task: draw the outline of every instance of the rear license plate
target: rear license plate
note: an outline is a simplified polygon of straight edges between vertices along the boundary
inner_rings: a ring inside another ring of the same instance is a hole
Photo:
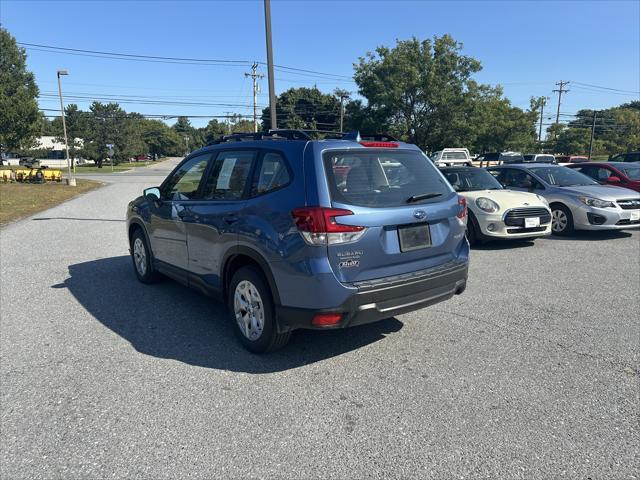
[[[524,221],[524,227],[527,228],[532,228],[539,227],[540,225],[540,218],[538,217],[534,217],[530,218],[525,218]]]
[[[424,223],[422,224],[418,224],[399,226],[398,229],[400,248],[402,252],[410,251],[425,248],[431,246],[431,239],[429,225]]]
[[[635,221],[640,220],[640,211],[632,211],[630,214],[630,219],[631,221]]]

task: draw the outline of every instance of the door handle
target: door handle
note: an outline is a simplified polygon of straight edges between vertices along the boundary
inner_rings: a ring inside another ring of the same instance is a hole
[[[223,220],[228,224],[232,224],[238,221],[239,219],[239,217],[235,215],[231,214],[232,215],[227,215],[223,217]]]

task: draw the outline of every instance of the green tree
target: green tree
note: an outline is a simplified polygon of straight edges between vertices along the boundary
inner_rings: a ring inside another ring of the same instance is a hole
[[[203,133],[201,129],[194,128],[188,118],[184,116],[180,116],[171,128],[180,136],[182,144],[191,151],[201,147],[205,145],[205,141]],[[187,140],[184,140],[186,136]]]
[[[18,47],[14,38],[5,28],[0,28],[0,148],[4,151],[31,147],[35,136],[38,134],[42,125],[41,116],[38,109],[37,98],[39,93],[33,74],[26,70],[26,54],[24,49]]]
[[[90,119],[88,112],[81,111],[76,104],[69,104],[65,109],[65,118],[70,157],[73,165],[74,159],[81,155],[86,156],[84,145],[84,139],[87,135]],[[61,119],[56,117],[52,123],[53,134],[58,142],[64,142],[64,131]]]
[[[280,94],[276,102],[278,127],[284,129],[335,130],[339,129],[340,102],[335,96],[323,93],[316,87],[311,88],[292,88]],[[267,130],[271,128],[270,115],[270,108],[266,107],[262,113],[262,130]]]
[[[167,155],[172,156],[177,156],[183,153],[184,148],[182,147],[181,138],[175,131],[163,122],[159,120],[140,119],[141,134],[147,150],[150,155],[159,157]]]
[[[637,149],[640,144],[640,102],[632,102],[596,112],[596,120],[594,133],[593,154],[612,154]],[[593,110],[584,109],[577,112],[575,119],[564,125],[549,127],[550,136],[553,140],[553,150],[558,153],[573,154],[588,154],[593,120]]]
[[[105,104],[94,101],[90,108],[89,127],[86,135],[84,148],[90,158],[105,160],[109,154],[107,144],[114,144],[114,152],[113,159],[115,163],[126,162],[132,157],[146,152],[146,146],[143,141],[140,124],[143,117],[137,113],[128,114],[116,103]]]
[[[220,122],[216,119],[212,119],[201,131],[201,135],[202,135],[206,144],[218,138],[227,133],[227,127],[224,123]]]
[[[356,64],[354,77],[360,93],[367,101],[366,107],[354,103],[347,106],[348,124],[352,127],[360,122],[379,131],[386,131],[418,145],[423,149],[432,151],[447,147],[466,146],[477,152],[515,148],[522,149],[529,148],[535,141],[535,110],[526,112],[513,106],[503,97],[501,88],[479,84],[471,77],[482,69],[480,61],[461,53],[462,45],[448,35],[421,41],[415,38],[398,42],[394,48],[378,47],[374,53],[369,53]]]

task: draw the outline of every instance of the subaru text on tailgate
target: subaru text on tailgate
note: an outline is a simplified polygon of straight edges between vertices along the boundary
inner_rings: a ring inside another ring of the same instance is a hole
[[[361,138],[357,131],[334,139],[315,140],[301,130],[275,130],[267,133],[235,134],[220,139],[186,157],[160,186],[144,190],[144,195],[128,204],[127,225],[134,270],[140,282],[151,283],[161,273],[227,302],[239,340],[252,352],[266,352],[284,345],[295,328],[320,329],[342,328],[377,321],[443,301],[464,291],[467,279],[469,247],[465,235],[467,212],[465,198],[459,197],[428,158],[416,146],[379,136]]]

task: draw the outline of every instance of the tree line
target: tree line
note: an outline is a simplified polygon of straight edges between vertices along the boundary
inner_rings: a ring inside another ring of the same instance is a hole
[[[554,153],[581,154],[588,152],[594,112],[582,109],[570,123],[549,126],[546,142],[537,140],[537,124],[540,117],[540,102],[533,97],[527,110],[516,107],[504,96],[501,88],[479,83],[472,77],[483,69],[479,60],[463,54],[462,45],[448,35],[424,40],[415,39],[399,40],[393,48],[381,46],[361,57],[353,66],[357,93],[338,89],[332,93],[323,93],[317,88],[291,88],[277,96],[277,119],[279,128],[322,130],[338,130],[342,119],[345,131],[356,130],[368,133],[387,133],[417,145],[429,153],[447,147],[466,147],[474,153],[511,150],[530,152],[543,150]],[[241,115],[234,115],[223,121],[212,119],[205,127],[195,128],[187,117],[179,117],[171,127],[161,120],[146,118],[138,113],[125,111],[116,103],[94,102],[85,112],[72,103],[64,109],[72,157],[107,158],[107,144],[114,144],[114,160],[119,163],[140,154],[178,156],[205,145],[219,136],[232,132],[253,132],[253,123]],[[26,70],[26,54],[5,29],[0,29],[0,145],[3,151],[31,151],[35,137],[43,135],[63,136],[60,116],[49,120],[37,108],[38,89],[32,74]],[[632,102],[596,113],[594,153],[616,153],[640,146],[640,102]],[[270,111],[268,106],[261,112],[261,130],[270,130]]]

